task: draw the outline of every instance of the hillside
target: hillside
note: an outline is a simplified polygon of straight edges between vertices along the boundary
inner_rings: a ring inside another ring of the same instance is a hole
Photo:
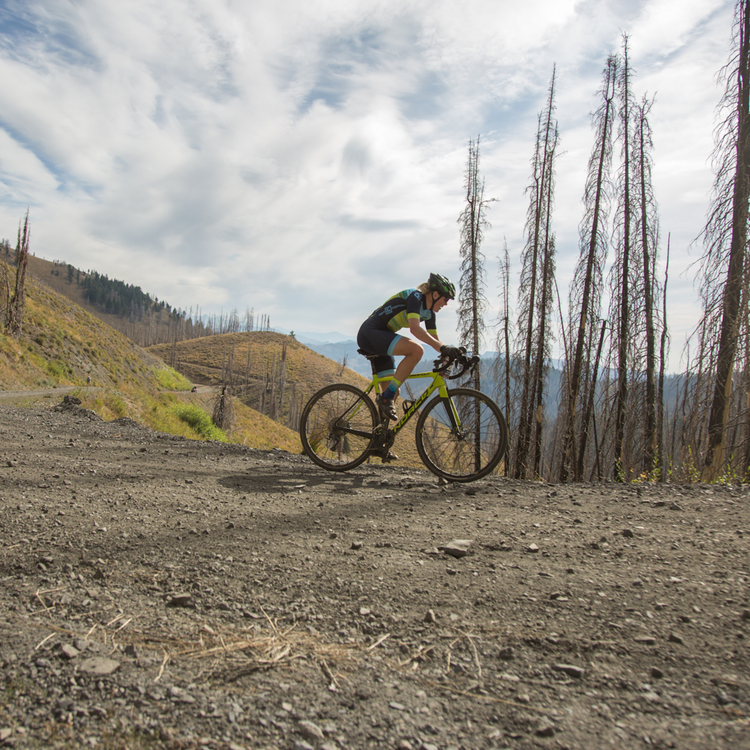
[[[127,417],[156,430],[193,438],[203,437],[200,415],[211,411],[213,393],[209,388],[198,394],[190,393],[191,383],[165,364],[159,357],[140,348],[124,335],[39,281],[32,275],[27,275],[26,289],[27,301],[21,337],[17,340],[0,333],[0,391],[52,389],[62,386],[74,386],[73,394],[82,400],[82,406],[93,411],[106,420]],[[227,438],[231,441],[262,449],[277,448],[297,452],[302,450],[296,432],[238,404],[236,429]]]
[[[122,321],[121,316],[106,312],[87,302],[85,291],[79,282],[84,281],[88,274],[65,263],[56,261],[49,261],[45,259],[30,255],[27,270],[27,275],[31,275],[58,294],[62,295],[92,315],[98,318],[117,330]]]
[[[112,279],[93,270],[88,273],[62,261],[50,261],[30,255],[26,274],[32,276],[42,283],[125,335],[140,346],[144,347],[163,341],[171,341],[174,337],[176,327],[179,331],[179,339],[211,334],[209,327],[199,320],[194,321],[184,312],[144,292],[138,287],[123,281]],[[222,325],[227,325],[228,316],[217,321]],[[8,258],[11,265],[15,260]]]

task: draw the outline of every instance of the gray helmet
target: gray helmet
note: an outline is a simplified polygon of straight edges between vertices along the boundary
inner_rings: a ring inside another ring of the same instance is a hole
[[[455,286],[448,278],[439,274],[431,273],[430,275],[428,284],[431,291],[438,291],[443,296],[450,300],[455,299]]]

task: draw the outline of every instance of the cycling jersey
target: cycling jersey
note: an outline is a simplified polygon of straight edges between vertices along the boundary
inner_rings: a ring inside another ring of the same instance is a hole
[[[373,371],[381,377],[394,374],[395,363],[393,352],[399,340],[403,337],[395,331],[409,327],[410,318],[425,322],[426,330],[437,339],[436,314],[424,307],[424,295],[416,289],[406,289],[388,299],[384,305],[374,311],[362,325],[356,338],[362,351],[379,356],[372,361]]]
[[[395,332],[403,328],[408,328],[410,319],[415,319],[425,322],[425,326],[428,332],[437,338],[436,321],[435,313],[431,310],[426,309],[424,295],[416,289],[409,289],[399,292],[388,299],[384,305],[374,311],[370,317],[370,322],[377,327]]]

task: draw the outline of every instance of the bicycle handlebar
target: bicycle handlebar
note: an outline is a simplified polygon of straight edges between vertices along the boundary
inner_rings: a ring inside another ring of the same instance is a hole
[[[434,361],[433,372],[441,374],[448,380],[452,380],[462,377],[466,372],[473,373],[481,360],[477,354],[467,358],[465,347],[460,347],[460,354],[457,358],[443,355]],[[449,376],[444,374],[456,365],[459,369]]]

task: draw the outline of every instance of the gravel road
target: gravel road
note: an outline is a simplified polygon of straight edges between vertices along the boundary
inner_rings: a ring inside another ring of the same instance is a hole
[[[285,750],[515,748],[736,750],[750,748],[748,634],[750,626],[749,487],[633,485],[551,485],[494,478],[467,485],[442,485],[428,472],[368,464],[348,474],[326,473],[301,456],[179,439],[148,430],[127,419],[106,423],[82,409],[0,407],[0,664],[4,690],[0,710],[0,746],[19,748],[277,748]]]

